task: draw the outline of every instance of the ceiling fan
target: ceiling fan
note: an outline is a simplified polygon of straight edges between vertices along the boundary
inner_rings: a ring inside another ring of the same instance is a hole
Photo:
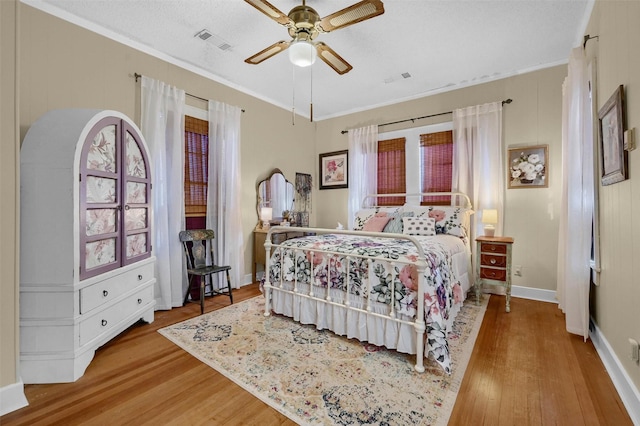
[[[310,66],[318,56],[341,76],[351,70],[352,66],[332,49],[323,42],[313,42],[319,33],[327,33],[374,17],[384,13],[383,3],[379,0],[363,0],[348,7],[322,18],[314,9],[306,5],[304,0],[301,5],[295,7],[286,15],[274,6],[265,0],[244,0],[278,23],[288,28],[289,35],[293,38],[289,41],[279,41],[266,48],[245,60],[248,64],[257,64],[289,48],[290,59],[296,66]]]

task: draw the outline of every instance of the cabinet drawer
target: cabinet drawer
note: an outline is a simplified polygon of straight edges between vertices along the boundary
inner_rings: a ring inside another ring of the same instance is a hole
[[[485,265],[495,267],[506,267],[506,256],[495,255],[482,253],[481,256],[481,265]]]
[[[152,302],[153,298],[153,284],[151,284],[123,300],[101,312],[98,312],[80,323],[79,328],[79,341],[81,346],[89,342],[114,327],[121,321],[131,315],[144,306]]]
[[[506,269],[480,268],[480,274],[481,278],[494,280],[501,281],[506,281]]]
[[[507,252],[507,247],[505,244],[487,243],[482,243],[481,246],[481,252],[493,253],[506,254]]]
[[[96,283],[80,290],[80,313],[85,314],[107,302],[112,300],[142,284],[152,279],[154,275],[154,263],[151,262],[118,275]]]

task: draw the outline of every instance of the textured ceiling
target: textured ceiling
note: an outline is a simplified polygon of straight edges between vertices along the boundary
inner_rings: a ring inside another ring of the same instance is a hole
[[[290,39],[286,29],[242,0],[21,0],[25,3],[151,54],[162,58],[286,109],[296,108],[296,112],[307,117],[312,93],[315,121],[480,83],[567,62],[571,48],[580,45],[593,0],[440,0],[384,0],[385,14],[320,36],[316,39],[327,44],[353,66],[353,70],[341,77],[319,59],[311,68],[293,68],[285,51],[257,65],[245,64],[245,59],[277,41]],[[358,1],[308,0],[307,5],[312,7],[323,17]],[[273,5],[285,13],[302,1],[270,0]],[[206,41],[194,36],[204,28],[215,36]],[[223,51],[217,46],[225,42],[231,47]]]

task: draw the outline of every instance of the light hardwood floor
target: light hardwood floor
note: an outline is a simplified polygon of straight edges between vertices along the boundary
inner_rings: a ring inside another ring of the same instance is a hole
[[[136,324],[98,350],[84,376],[74,383],[24,386],[29,406],[0,417],[0,425],[145,425],[291,425],[295,424],[212,369],[194,358],[156,332],[160,328],[199,315],[199,304],[192,303],[182,308],[156,312],[154,324]],[[592,344],[565,332],[563,315],[554,304],[512,298],[511,313],[504,312],[504,297],[492,295],[449,425],[632,425],[631,421]],[[237,302],[259,294],[257,284],[233,291]],[[229,298],[219,296],[207,299],[206,312],[228,306]]]

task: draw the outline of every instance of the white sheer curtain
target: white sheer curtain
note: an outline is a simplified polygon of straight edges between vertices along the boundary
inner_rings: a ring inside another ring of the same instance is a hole
[[[209,174],[207,200],[207,211],[206,224],[207,228],[214,230],[217,247],[215,254],[217,256],[216,263],[231,266],[232,287],[239,288],[243,281],[244,269],[244,250],[241,214],[240,128],[241,116],[241,109],[224,103],[210,100],[208,104],[209,139]],[[226,287],[226,285],[219,282],[219,286]]]
[[[557,295],[559,306],[565,314],[567,332],[583,336],[586,342],[589,331],[589,310],[590,268],[594,201],[594,157],[593,124],[587,67],[587,62],[582,48],[574,48],[571,53],[568,68],[568,75],[563,84],[562,178],[562,202],[560,220],[558,251],[558,274]]]
[[[483,209],[498,209],[498,222],[496,226],[496,235],[502,235],[503,229],[504,207],[505,169],[503,158],[502,133],[502,106],[501,101],[487,104],[458,109],[453,111],[453,138],[452,185],[453,191],[460,191],[469,195],[476,213],[473,217],[472,240],[478,235],[483,235],[483,229],[479,212]]]
[[[141,96],[141,130],[149,147],[153,178],[152,182],[153,228],[153,252],[156,257],[156,284],[155,289],[156,309],[170,309],[183,304],[184,291],[186,291],[186,273],[183,269],[183,251],[178,236],[179,232],[185,228],[184,201],[184,126],[183,113],[185,102],[185,92],[162,82],[143,76]]]
[[[370,125],[372,126],[349,130],[348,134],[349,142],[349,150],[348,183],[349,187],[348,206],[348,229],[353,229],[355,216],[361,205],[365,196],[371,194],[375,194],[377,190],[377,159],[378,125]]]

